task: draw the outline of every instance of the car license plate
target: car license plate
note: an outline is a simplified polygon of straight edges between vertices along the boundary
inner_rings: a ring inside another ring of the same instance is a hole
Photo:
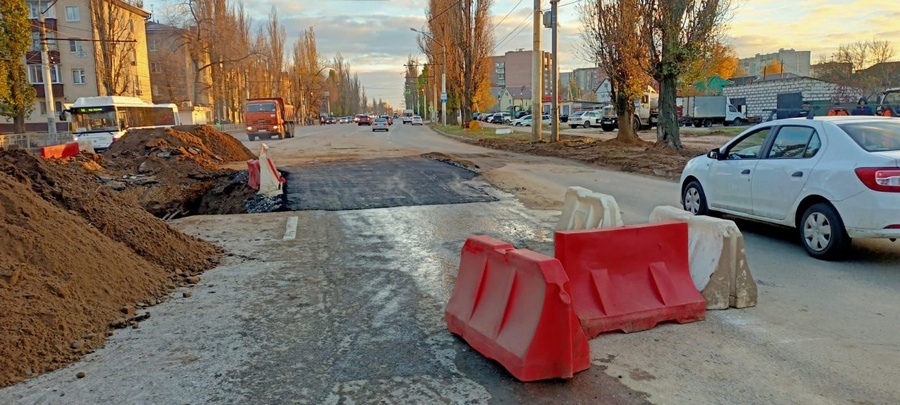
[[[258,130],[258,132],[267,132],[267,130],[265,129],[262,129]]]

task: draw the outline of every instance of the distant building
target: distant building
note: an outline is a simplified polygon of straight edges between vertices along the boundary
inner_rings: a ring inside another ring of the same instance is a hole
[[[739,59],[739,66],[749,75],[763,75],[763,69],[773,61],[777,61],[782,64],[783,72],[792,73],[799,76],[809,76],[811,64],[811,51],[797,51],[793,49],[780,49],[777,53],[757,54],[753,57]]]
[[[606,76],[600,67],[590,67],[588,68],[581,68],[573,70],[572,74],[576,85],[580,90],[581,98],[590,93],[595,93],[598,88],[606,78]]]
[[[499,106],[500,106],[499,111],[527,111],[531,109],[531,99],[532,93],[530,87],[523,86],[516,88],[505,88],[501,94]]]
[[[210,62],[207,54],[193,55],[185,40],[185,30],[180,28],[148,21],[146,25],[152,94],[154,103],[173,103],[178,104],[180,108],[201,107],[207,107],[211,105],[210,91],[211,85],[211,74],[210,69],[199,70]]]
[[[514,90],[525,86],[530,89],[532,86],[532,50],[520,50],[507,52],[501,56],[491,56],[492,61],[491,82],[492,87],[504,87]],[[543,91],[543,95],[548,96],[552,90],[550,73],[551,69],[551,54],[548,52],[543,52],[543,79],[542,83]]]

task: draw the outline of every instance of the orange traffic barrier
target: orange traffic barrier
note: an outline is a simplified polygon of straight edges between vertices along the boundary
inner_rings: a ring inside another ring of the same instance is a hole
[[[463,338],[479,353],[500,363],[516,378],[522,381],[532,381],[556,378],[569,378],[590,366],[589,346],[573,309],[568,289],[568,280],[559,260],[527,250],[517,250],[507,243],[484,235],[468,238],[463,248],[457,280],[445,314],[448,329]]]
[[[619,330],[630,332],[649,329],[664,321],[690,322],[704,319],[706,303],[695,287],[690,274],[688,260],[688,225],[682,222],[579,231],[558,231],[555,235],[555,254],[562,264],[570,280],[574,307],[587,337],[592,338],[604,332]]]
[[[48,159],[54,158],[59,159],[71,157],[78,155],[80,152],[80,148],[78,142],[71,142],[69,143],[44,147],[43,146],[40,150],[41,157]]]

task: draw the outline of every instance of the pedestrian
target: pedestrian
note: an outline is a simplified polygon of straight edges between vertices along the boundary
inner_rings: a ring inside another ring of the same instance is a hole
[[[865,97],[861,97],[858,102],[857,107],[853,110],[851,115],[874,115],[873,110],[867,105],[867,101]]]

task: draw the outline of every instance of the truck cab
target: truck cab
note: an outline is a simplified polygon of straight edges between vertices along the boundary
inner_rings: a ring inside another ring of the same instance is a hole
[[[875,114],[881,116],[885,116],[896,117],[900,116],[900,88],[892,88],[884,91],[881,96],[879,104],[876,109]]]

